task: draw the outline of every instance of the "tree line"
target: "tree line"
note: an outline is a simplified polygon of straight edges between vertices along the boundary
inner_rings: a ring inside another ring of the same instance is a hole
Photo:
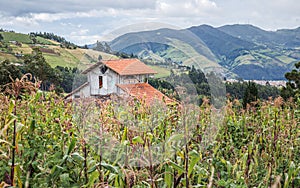
[[[43,38],[52,40],[60,43],[61,45],[61,47],[65,47],[71,49],[75,49],[80,46],[78,46],[75,44],[68,41],[63,37],[57,35],[53,33],[41,32],[32,32],[28,34],[33,38],[39,36],[39,37],[43,37]]]
[[[238,99],[242,101],[244,109],[249,104],[259,99],[262,100],[268,100],[270,97],[274,99],[279,96],[286,100],[292,97],[296,98],[300,96],[300,62],[295,64],[295,69],[285,74],[285,78],[288,80],[286,86],[283,86],[280,88],[266,84],[268,85],[260,85],[250,81],[246,82],[242,81],[236,82],[225,82],[225,86],[227,98],[230,100]],[[149,84],[158,89],[162,92],[171,97],[175,97],[176,99],[180,100],[177,92],[174,86],[176,85],[183,84],[186,89],[186,94],[192,94],[194,87],[198,95],[198,102],[201,104],[204,97],[211,99],[213,93],[221,89],[223,84],[219,84],[223,81],[219,77],[212,72],[205,75],[200,69],[196,69],[193,67],[188,69],[186,73],[175,74],[171,70],[171,75],[163,79],[155,78],[149,79]],[[211,83],[208,83],[208,77],[211,81]],[[210,90],[214,88],[213,92]]]

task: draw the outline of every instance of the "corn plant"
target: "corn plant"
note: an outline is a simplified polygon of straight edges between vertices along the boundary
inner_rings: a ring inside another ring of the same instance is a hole
[[[137,100],[116,100],[112,98],[108,100],[81,100],[70,102],[52,92],[38,92],[38,83],[31,83],[25,78],[9,83],[0,98],[0,187],[10,186],[23,187],[175,187],[300,187],[300,181],[300,101],[285,101],[281,98],[271,99],[264,101],[255,101],[244,108],[238,100],[228,101],[222,109],[217,109],[205,98],[201,106],[186,108],[180,105],[166,106],[158,103],[150,106]]]

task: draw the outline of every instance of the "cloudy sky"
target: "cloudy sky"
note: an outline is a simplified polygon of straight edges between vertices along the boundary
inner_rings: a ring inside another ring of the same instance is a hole
[[[274,30],[284,28],[295,28],[300,26],[300,5],[299,0],[0,0],[0,28],[26,33],[33,31],[51,32],[60,35],[73,42],[80,45],[94,43],[95,41],[104,39],[116,30],[124,32],[129,31],[134,31],[142,28],[161,27],[167,27],[184,28],[197,25],[208,24],[216,27],[228,24],[251,24],[267,30]]]

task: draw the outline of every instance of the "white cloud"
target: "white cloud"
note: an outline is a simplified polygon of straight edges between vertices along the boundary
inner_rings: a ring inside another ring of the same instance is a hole
[[[33,19],[29,17],[25,17],[19,16],[15,17],[11,16],[5,16],[0,14],[0,26],[12,26],[17,25],[24,26],[33,27],[37,25],[39,24]]]
[[[68,40],[73,41],[77,41],[77,44],[81,45],[88,44],[92,44],[94,43],[101,38],[101,35],[71,35],[67,37]]]
[[[96,10],[103,9],[111,8],[115,9],[154,9],[155,5],[155,0],[142,0],[144,1],[138,0],[115,0],[111,1],[105,0],[63,0],[65,1],[59,0],[17,0],[7,1],[5,0],[0,0],[0,12],[1,11],[5,12],[10,15],[15,16],[22,15],[30,13],[52,13],[75,12],[85,12],[95,8]],[[2,3],[1,1],[6,1]]]
[[[76,36],[85,35],[90,31],[87,29],[79,29],[81,30],[74,31],[69,34],[72,36]]]
[[[67,0],[63,1],[59,0],[29,0],[31,1],[18,0],[8,1],[0,0],[0,27],[10,30],[12,29],[21,32],[40,31],[53,32],[63,36],[67,39],[80,44],[87,43],[99,36],[102,36],[124,26],[139,23],[143,23],[150,27],[157,28],[147,22],[157,22],[175,25],[179,28],[189,27],[195,25],[208,24],[214,26],[219,26],[227,24],[242,23],[252,24],[264,28],[262,29],[294,28],[300,26],[300,3],[296,0],[275,0],[271,1],[265,0],[196,0],[125,0],[116,0],[112,1],[102,0]],[[91,40],[88,39],[89,35]]]
[[[174,1],[168,0],[158,0],[156,6],[156,8],[157,12],[165,16],[176,17],[185,17],[198,16],[202,16],[207,14],[213,11],[217,10],[217,5],[215,2],[208,0],[194,0],[182,1],[174,3]]]

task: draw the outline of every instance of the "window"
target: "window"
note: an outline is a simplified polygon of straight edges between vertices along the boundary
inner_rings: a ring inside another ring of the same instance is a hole
[[[101,76],[99,76],[99,88],[100,90],[103,86],[103,77]]]

